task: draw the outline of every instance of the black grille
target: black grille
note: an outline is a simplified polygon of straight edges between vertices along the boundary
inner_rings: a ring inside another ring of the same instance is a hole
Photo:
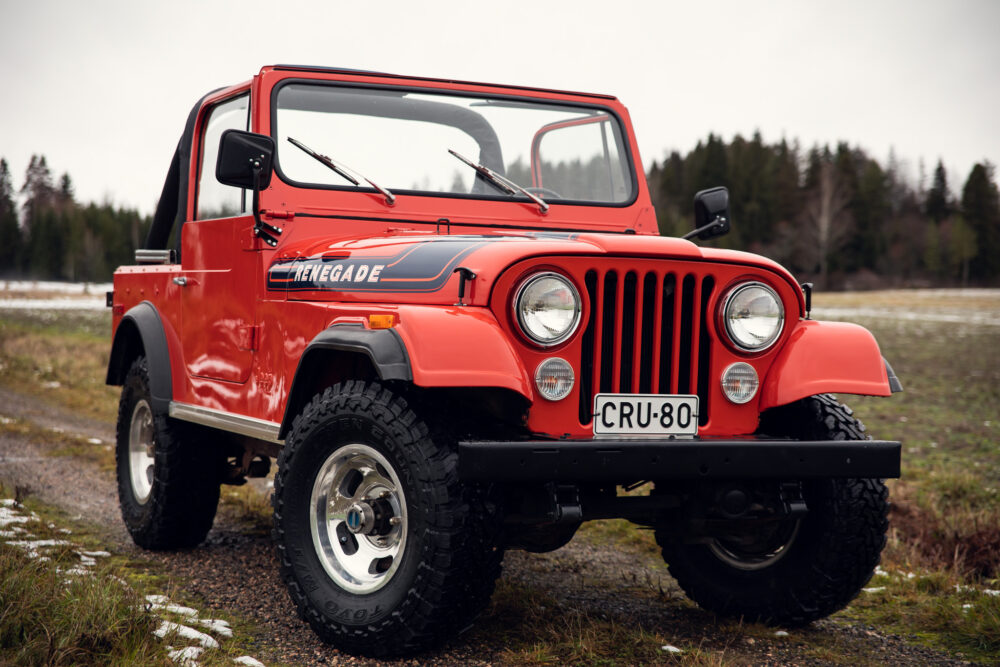
[[[710,408],[708,395],[711,341],[709,333],[707,307],[715,282],[713,276],[654,271],[629,271],[590,269],[585,274],[584,282],[591,306],[590,313],[582,339],[579,416],[581,425],[589,425],[592,419],[593,396],[597,393],[632,393],[697,394],[700,398],[700,425],[707,423]]]

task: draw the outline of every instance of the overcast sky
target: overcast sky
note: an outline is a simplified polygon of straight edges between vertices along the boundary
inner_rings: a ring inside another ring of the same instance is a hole
[[[884,163],[892,147],[916,180],[922,158],[928,177],[940,157],[949,171],[951,189],[957,193],[975,161],[1000,162],[1000,3],[995,0],[919,0],[811,2],[593,2],[586,0],[567,2],[375,2],[297,1],[192,2],[0,0],[0,156],[8,160],[18,189],[32,153],[44,153],[54,173],[70,173],[79,201],[110,201],[152,213],[170,158],[191,105],[210,89],[247,80],[264,65],[280,63],[330,65],[417,75],[610,93],[620,98],[630,109],[644,163],[662,159],[672,148],[686,152],[711,131],[727,138],[760,130],[766,142],[799,139],[804,147],[843,140],[861,147]]]

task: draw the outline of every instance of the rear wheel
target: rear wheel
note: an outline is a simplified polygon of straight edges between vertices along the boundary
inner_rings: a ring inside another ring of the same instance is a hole
[[[398,395],[376,383],[351,382],[334,386],[315,397],[297,417],[279,459],[274,494],[274,532],[283,578],[300,614],[322,639],[350,653],[378,656],[408,653],[435,645],[466,627],[487,604],[500,570],[501,552],[496,545],[496,514],[486,502],[480,488],[464,484],[457,477],[457,452],[448,442],[431,439],[427,427]]]
[[[219,500],[221,455],[195,428],[154,411],[149,388],[149,373],[146,357],[140,357],[132,365],[125,379],[120,400],[116,436],[116,463],[119,498],[124,522],[135,543],[145,549],[160,550],[192,547],[202,542],[212,525]]]
[[[803,517],[732,530],[705,543],[685,544],[672,541],[669,532],[658,528],[656,537],[672,575],[690,598],[704,608],[719,614],[784,625],[801,625],[829,615],[847,605],[870,579],[880,559],[888,524],[888,493],[883,481],[875,479],[827,479],[802,484],[801,491],[808,510]],[[764,415],[761,427],[771,434],[811,440],[865,439],[864,428],[848,409],[827,395],[812,397]]]

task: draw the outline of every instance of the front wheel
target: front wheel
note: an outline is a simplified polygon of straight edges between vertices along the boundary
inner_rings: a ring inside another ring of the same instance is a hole
[[[829,479],[802,483],[802,495],[808,509],[804,517],[746,527],[699,544],[678,543],[665,531],[657,530],[657,539],[670,571],[689,597],[704,608],[721,615],[783,625],[802,625],[831,614],[846,606],[871,578],[887,538],[888,490],[879,479]],[[762,425],[771,434],[814,440],[865,439],[864,428],[846,407],[827,395],[809,398],[765,416]]]
[[[274,532],[283,578],[300,614],[322,639],[350,653],[377,656],[411,653],[432,646],[463,629],[486,606],[500,571],[501,552],[495,545],[495,516],[478,488],[464,484],[457,477],[457,455],[454,448],[429,436],[427,427],[399,396],[377,383],[349,382],[335,386],[316,396],[297,417],[279,459],[274,494]]]

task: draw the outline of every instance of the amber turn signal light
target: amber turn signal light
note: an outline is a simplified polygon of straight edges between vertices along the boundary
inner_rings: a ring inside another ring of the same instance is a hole
[[[369,324],[369,328],[374,329],[385,329],[392,328],[395,324],[395,316],[392,314],[370,314],[368,318]]]

